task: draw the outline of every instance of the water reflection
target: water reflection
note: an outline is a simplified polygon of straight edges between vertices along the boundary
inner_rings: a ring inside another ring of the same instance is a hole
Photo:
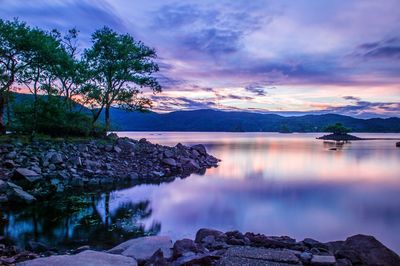
[[[78,197],[71,196],[62,201],[53,201],[21,211],[4,212],[9,224],[3,224],[4,234],[23,243],[31,239],[35,239],[51,243],[66,245],[89,243],[99,247],[110,246],[125,239],[148,234],[170,235],[174,238],[192,237],[200,227],[210,227],[225,230],[253,231],[273,235],[288,235],[298,238],[312,237],[324,241],[339,239],[358,233],[371,234],[396,251],[400,253],[400,240],[397,236],[400,232],[400,152],[393,141],[363,141],[340,144],[315,140],[316,135],[310,134],[208,133],[123,133],[134,138],[145,137],[154,142],[173,145],[178,141],[188,144],[206,143],[208,150],[222,161],[219,167],[208,170],[204,176],[197,175],[158,185],[146,184],[106,193],[85,194]],[[363,137],[380,137],[376,134]],[[387,137],[400,137],[395,135],[383,135]]]
[[[110,202],[114,196],[110,191],[106,193],[87,193],[82,196],[74,195],[67,196],[63,199],[57,198],[19,210],[3,210],[3,220],[7,222],[1,228],[3,235],[14,240],[21,247],[26,247],[29,241],[41,242],[53,247],[64,248],[72,248],[88,244],[94,248],[102,249],[111,247],[125,240],[146,235],[153,235],[159,233],[161,227],[160,223],[155,222],[146,229],[141,221],[148,218],[152,215],[152,209],[148,200],[136,202],[121,203],[110,211]]]

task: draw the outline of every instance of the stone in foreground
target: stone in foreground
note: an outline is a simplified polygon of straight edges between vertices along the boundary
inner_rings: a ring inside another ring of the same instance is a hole
[[[123,243],[115,247],[108,251],[108,253],[116,254],[120,254],[126,256],[134,258],[140,261],[148,260],[157,250],[161,249],[164,255],[164,257],[168,258],[172,256],[172,251],[171,249],[173,246],[171,238],[164,236],[150,236],[148,237],[144,237],[130,240]]]
[[[300,264],[300,261],[293,251],[288,250],[259,248],[255,247],[242,246],[236,247],[229,248],[220,262],[220,265],[241,265],[236,263],[242,260],[244,264],[248,259],[250,264],[251,265],[269,265],[277,265],[296,264]]]
[[[92,266],[130,266],[136,266],[137,264],[136,260],[132,258],[124,256],[111,254],[88,250],[90,251],[85,251],[76,255],[69,255],[53,256],[45,258],[40,258],[29,261],[23,262],[16,265],[19,266],[42,266],[46,265],[69,266],[75,266],[79,265]]]

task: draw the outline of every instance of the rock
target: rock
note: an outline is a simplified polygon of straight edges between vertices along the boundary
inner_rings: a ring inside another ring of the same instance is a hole
[[[11,160],[13,160],[17,158],[17,153],[16,151],[12,151],[6,155],[5,158]]]
[[[205,146],[201,144],[198,144],[191,147],[191,148],[195,150],[201,154],[199,155],[207,155],[207,152]]]
[[[9,187],[8,183],[0,179],[0,192],[5,192],[8,188]]]
[[[132,152],[136,150],[136,144],[128,140],[124,139],[118,139],[117,143],[120,148],[124,151],[128,152]]]
[[[75,266],[79,265],[92,266],[137,266],[135,259],[124,256],[111,254],[107,253],[88,250],[80,253],[76,255],[69,255],[53,256],[42,258],[40,258],[29,261],[22,262],[17,264],[17,266],[41,266],[46,265],[69,266]]]
[[[216,263],[213,263],[222,257],[217,255],[213,252],[212,253],[200,254],[195,254],[192,252],[187,252],[189,253],[185,253],[180,257],[176,260],[174,265],[186,265],[213,265]]]
[[[78,147],[78,151],[81,152],[88,152],[89,150],[87,145],[83,144],[79,144]]]
[[[10,160],[7,160],[3,162],[3,165],[5,168],[12,169],[16,166],[15,165],[14,161]]]
[[[137,173],[131,173],[130,172],[129,177],[131,180],[135,180],[139,179],[139,177]]]
[[[166,266],[170,265],[164,257],[163,253],[161,249],[159,249],[146,261],[145,266]]]
[[[311,264],[316,265],[335,265],[336,261],[334,256],[329,256],[313,255],[312,259],[311,260]]]
[[[22,186],[31,186],[33,183],[37,182],[42,178],[41,175],[31,170],[24,168],[17,168],[14,172],[12,179],[14,181]]]
[[[74,156],[76,157],[71,158],[70,162],[76,167],[78,167],[82,166],[82,161],[80,157],[78,156]]]
[[[8,196],[3,194],[4,195],[0,195],[0,203],[4,203],[8,202]]]
[[[189,173],[199,171],[201,169],[199,165],[194,160],[190,159],[190,160],[186,162],[183,166],[183,169],[184,173]]]
[[[293,252],[289,250],[271,249],[243,246],[233,247],[229,248],[223,256],[224,258],[221,260],[225,263],[217,265],[239,265],[237,264],[228,264],[229,258],[240,258],[253,260],[253,263],[246,265],[275,265],[271,263],[284,263],[284,265],[289,264],[300,264],[300,260],[297,257]]]
[[[59,153],[53,153],[50,158],[49,161],[52,164],[62,164],[63,162],[63,158],[61,154]]]
[[[115,145],[113,149],[116,153],[120,153],[122,150],[120,147],[116,146]]]
[[[34,201],[36,201],[36,198],[30,194],[19,188],[10,188],[12,189],[8,192],[8,196],[10,200],[14,201],[27,203],[31,203]]]
[[[204,239],[209,236],[213,236],[215,238],[220,238],[225,237],[226,239],[226,235],[222,232],[217,230],[211,229],[203,228],[199,230],[198,230],[196,234],[195,241],[196,243],[200,243],[203,242]]]
[[[117,134],[115,133],[111,133],[107,135],[107,138],[111,140],[117,140],[119,138]]]
[[[260,247],[273,248],[289,248],[289,249],[297,245],[295,239],[292,239],[288,237],[269,237],[262,234],[247,233],[246,232],[245,237],[247,237],[251,243],[252,246]]]
[[[107,152],[111,152],[113,149],[113,145],[112,145],[108,144],[110,145],[105,145],[104,150]]]
[[[372,236],[363,235],[359,234],[348,238],[346,240],[343,244],[340,249],[335,252],[336,258],[341,259],[346,259],[350,260],[353,264],[372,265],[382,265],[389,266],[400,265],[400,257],[394,252],[386,247]]]
[[[311,253],[307,252],[302,252],[299,256],[300,260],[305,263],[309,263],[311,260],[313,256]]]
[[[32,166],[31,169],[33,171],[37,173],[37,174],[41,174],[42,172],[41,168],[37,166]]]
[[[57,169],[55,165],[53,164],[51,164],[48,166],[49,170],[54,171]]]
[[[129,240],[109,250],[108,252],[114,254],[119,254],[130,257],[134,258],[139,261],[143,261],[147,260],[159,249],[161,249],[164,255],[168,258],[172,256],[171,248],[173,248],[172,241],[169,237],[163,236],[148,236],[150,237],[145,237]]]
[[[177,164],[175,160],[171,158],[166,158],[162,160],[163,163],[170,166],[175,167]]]
[[[86,245],[79,247],[73,251],[73,254],[77,254],[90,249],[90,246],[89,245]]]
[[[27,249],[36,253],[44,252],[48,250],[50,250],[49,249],[47,245],[41,242],[32,241],[28,241],[28,244]]]
[[[174,243],[173,248],[173,257],[176,258],[177,258],[181,256],[185,253],[190,252],[197,253],[199,250],[198,246],[190,239],[181,239],[183,240],[178,240]]]
[[[174,156],[174,152],[171,150],[166,150],[165,152],[164,150],[164,155],[166,158],[170,158]]]

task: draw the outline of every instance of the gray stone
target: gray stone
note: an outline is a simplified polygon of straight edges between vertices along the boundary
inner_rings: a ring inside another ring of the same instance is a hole
[[[225,236],[226,238],[225,234],[222,232],[217,230],[205,228],[201,228],[203,229],[199,229],[196,234],[195,241],[197,243],[201,243],[206,237],[213,236],[215,240],[215,238],[216,238]]]
[[[8,153],[5,158],[8,159],[12,160],[16,158],[17,156],[17,155],[16,151],[11,151],[13,152]]]
[[[239,257],[224,257],[218,261],[215,265],[218,266],[293,266],[293,264],[284,263],[278,262],[274,262],[256,259],[251,258]]]
[[[106,145],[104,148],[106,152],[111,152],[113,149],[113,145]]]
[[[70,255],[52,256],[44,258],[40,258],[28,261],[22,262],[17,264],[17,266],[42,266],[46,265],[69,266],[75,266],[79,265],[92,266],[137,266],[135,259],[124,256],[119,255],[115,255],[107,253],[88,250],[80,253],[76,255]]]
[[[7,160],[3,162],[3,166],[6,168],[11,169],[15,167],[15,165],[14,161],[10,160]]]
[[[23,186],[24,185],[29,185],[38,181],[42,178],[40,174],[39,174],[34,171],[24,168],[17,168],[14,172],[12,179]]]
[[[328,256],[314,255],[311,260],[311,263],[317,265],[335,265],[336,261],[334,256]]]
[[[201,154],[202,155],[206,155],[207,153],[205,146],[201,144],[198,144],[191,147],[191,148],[195,150]]]
[[[115,148],[113,148],[116,153],[120,153],[122,150],[120,147],[116,146],[113,147]]]
[[[53,153],[51,157],[50,158],[49,162],[52,164],[62,164],[63,162],[63,158],[61,154],[59,153]]]
[[[8,194],[9,199],[14,201],[21,202],[32,203],[30,202],[36,201],[36,198],[30,194],[21,189],[17,188],[10,188],[12,189],[8,192],[9,196]]]
[[[246,246],[236,246],[228,249],[224,256],[225,257],[240,257],[244,258],[260,260],[272,262],[276,262],[294,264],[298,264],[301,262],[298,258],[293,252],[289,250],[271,249],[252,247]]]
[[[129,176],[130,179],[133,180],[137,180],[139,177],[137,173],[130,173]]]
[[[184,173],[185,172],[190,172],[197,171],[201,169],[197,162],[193,160],[190,160],[186,162],[183,166]]]
[[[335,253],[336,258],[341,259],[346,259],[350,260],[353,264],[370,265],[380,265],[391,266],[400,265],[400,257],[394,252],[386,247],[376,239],[372,236],[363,235],[359,234],[348,238],[346,240],[340,248]]]
[[[164,156],[168,158],[170,158],[174,156],[174,152],[171,150],[168,150],[164,151]]]
[[[162,160],[163,163],[170,166],[175,167],[177,163],[176,162],[174,159],[170,158],[166,158]]]
[[[42,173],[42,171],[40,167],[36,166],[32,166],[31,169],[32,170],[37,173],[40,174]]]
[[[53,164],[51,164],[48,166],[49,170],[53,171],[56,170],[56,166]]]
[[[172,241],[169,237],[163,236],[148,236],[150,237],[145,237],[129,240],[109,250],[108,252],[114,254],[120,254],[125,256],[132,257],[136,259],[141,261],[149,259],[158,249],[161,249],[165,257],[168,258],[172,256],[172,250],[171,252],[172,245]]]
[[[88,152],[88,146],[84,144],[79,144],[78,147],[78,151],[83,152]]]

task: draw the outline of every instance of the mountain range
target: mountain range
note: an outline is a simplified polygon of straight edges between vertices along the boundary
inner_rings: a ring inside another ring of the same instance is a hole
[[[267,114],[248,112],[230,111],[232,112],[208,109],[189,111],[178,111],[167,113],[145,112],[131,112],[115,108],[111,108],[110,112],[112,125],[112,130],[121,131],[189,131],[216,132],[220,131],[225,132],[323,132],[325,127],[332,124],[340,123],[349,128],[354,132],[377,132],[400,133],[400,118],[396,117],[386,118],[374,118],[364,119],[336,114],[311,114],[290,116],[284,115],[267,113]],[[15,103],[20,103],[33,100],[32,95],[15,93]],[[84,107],[77,106],[77,110],[81,109],[90,115],[90,111]],[[100,121],[104,121],[104,117],[100,117]]]
[[[218,131],[231,132],[322,132],[329,125],[337,123],[341,123],[346,127],[350,128],[353,132],[400,132],[400,118],[395,117],[389,118],[378,118],[362,119],[336,114],[332,114],[293,116],[285,116],[274,114],[265,114],[246,112],[231,112],[207,109],[190,111],[178,111],[167,113],[145,112],[147,113],[134,112],[130,112],[118,109],[111,109],[111,119],[114,130],[129,131],[207,131],[214,132]]]

